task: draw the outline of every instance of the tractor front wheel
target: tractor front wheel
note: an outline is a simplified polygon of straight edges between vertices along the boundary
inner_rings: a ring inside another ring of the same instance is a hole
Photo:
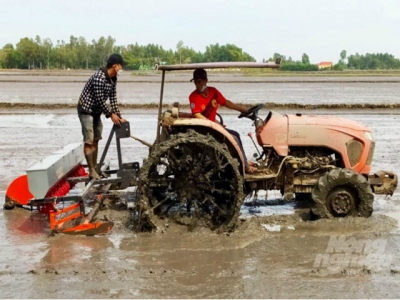
[[[373,200],[374,198],[372,190],[366,178],[361,174],[349,169],[336,168],[320,177],[313,189],[312,194],[312,199],[313,201],[311,210],[314,215],[320,218],[353,216],[368,217],[372,214],[373,208]]]

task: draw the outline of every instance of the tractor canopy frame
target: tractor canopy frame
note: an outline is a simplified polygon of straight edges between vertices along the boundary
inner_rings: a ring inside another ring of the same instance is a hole
[[[216,69],[239,68],[269,68],[276,69],[280,68],[281,58],[277,58],[274,62],[259,63],[255,62],[220,62],[198,63],[185,64],[171,65],[157,65],[157,70],[162,71],[161,84],[160,97],[158,115],[157,131],[156,135],[156,139],[155,143],[158,144],[160,141],[160,133],[163,99],[164,88],[165,80],[165,71],[172,71],[193,70],[198,68],[209,69]]]

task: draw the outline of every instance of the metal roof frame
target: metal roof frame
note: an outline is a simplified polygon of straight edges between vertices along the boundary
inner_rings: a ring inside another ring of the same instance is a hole
[[[280,66],[279,60],[275,62],[258,63],[256,62],[220,62],[198,63],[185,64],[169,65],[158,65],[157,69],[163,71],[186,70],[190,70],[199,68],[208,69],[231,68],[279,68]]]
[[[162,107],[164,87],[165,77],[165,72],[168,71],[191,70],[198,69],[196,68],[210,69],[245,68],[269,68],[278,69],[280,66],[281,58],[277,58],[275,62],[258,63],[256,62],[219,62],[197,63],[184,64],[170,65],[157,65],[156,69],[162,71],[161,87],[160,94],[160,98],[158,116],[157,132],[156,139],[156,143],[159,143],[160,139],[160,134]]]

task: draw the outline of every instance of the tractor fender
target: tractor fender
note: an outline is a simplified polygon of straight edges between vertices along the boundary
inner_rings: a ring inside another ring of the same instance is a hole
[[[223,126],[218,123],[208,120],[201,119],[195,118],[190,119],[180,119],[174,120],[170,126],[177,127],[186,127],[193,128],[197,131],[204,134],[209,134],[215,137],[217,141],[222,141],[226,143],[230,152],[232,156],[240,161],[243,175],[245,171],[245,161],[239,145],[230,133]]]

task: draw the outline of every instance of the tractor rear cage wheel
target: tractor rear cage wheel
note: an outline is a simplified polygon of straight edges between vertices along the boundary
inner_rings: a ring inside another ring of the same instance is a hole
[[[370,185],[365,177],[361,174],[349,169],[336,168],[320,177],[312,192],[312,213],[318,217],[323,218],[353,216],[368,217],[372,214],[373,208],[373,202],[374,196]]]
[[[243,177],[240,173],[238,161],[232,157],[225,144],[221,144],[212,135],[203,135],[191,129],[186,132],[173,135],[167,140],[155,146],[149,157],[141,169],[138,186],[139,198],[137,209],[138,215],[138,229],[150,231],[156,228],[156,216],[172,219],[178,223],[190,226],[197,225],[203,225],[214,230],[233,230],[236,224],[242,203],[244,199],[243,188]]]

